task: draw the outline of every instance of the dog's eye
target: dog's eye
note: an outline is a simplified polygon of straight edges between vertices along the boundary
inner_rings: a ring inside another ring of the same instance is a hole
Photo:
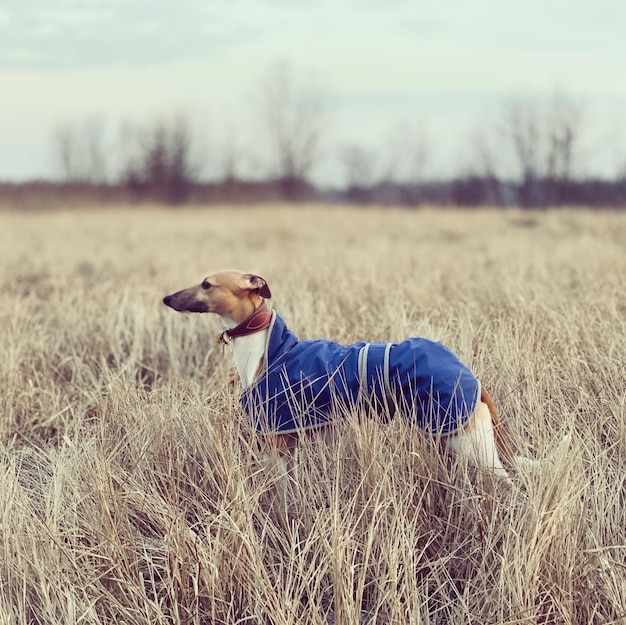
[[[210,282],[206,279],[202,282],[201,286],[203,289],[208,290],[212,286]]]

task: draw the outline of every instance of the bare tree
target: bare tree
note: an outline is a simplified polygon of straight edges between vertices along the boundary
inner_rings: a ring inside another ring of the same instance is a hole
[[[62,125],[57,128],[53,137],[53,151],[57,160],[62,180],[69,183],[79,183],[101,184],[107,180],[107,174],[105,140],[105,124],[101,117],[93,116],[81,122],[75,122]]]
[[[424,130],[421,124],[404,120],[396,124],[391,130],[388,141],[389,159],[384,177],[386,181],[395,185],[401,189],[403,202],[414,205],[420,203],[422,192],[422,187],[425,181],[431,150]]]
[[[343,148],[340,154],[340,160],[344,167],[346,178],[346,190],[347,198],[351,201],[366,203],[370,201],[372,196],[372,190],[376,183],[378,178],[377,171],[377,157],[375,151],[353,144]]]
[[[235,183],[240,177],[244,165],[245,152],[240,143],[239,136],[232,126],[228,126],[224,130],[221,140],[221,145],[218,156],[218,170],[217,175],[218,179],[225,183]]]
[[[519,169],[520,185],[519,191],[521,204],[527,207],[539,205],[541,200],[539,187],[540,183],[541,151],[542,131],[539,111],[536,106],[524,101],[517,101],[510,104],[505,112],[505,132],[508,136],[515,160]]]
[[[466,142],[469,149],[469,158],[453,182],[452,187],[453,199],[458,205],[469,206],[492,205],[501,206],[511,203],[511,198],[507,197],[507,186],[504,180],[506,176],[502,166],[502,146],[498,148],[495,142],[496,134],[491,127],[474,128]]]
[[[263,83],[260,94],[260,105],[261,119],[268,137],[276,174],[286,199],[297,199],[308,185],[307,180],[319,156],[325,118],[322,95],[319,89],[298,80],[286,63],[279,63],[270,70]]]
[[[53,150],[57,159],[61,177],[64,182],[75,182],[79,179],[78,172],[78,164],[80,157],[74,129],[71,125],[64,125],[57,128],[54,134],[53,141]]]
[[[504,134],[508,139],[518,166],[520,202],[524,206],[545,206],[549,204],[561,202],[564,188],[573,177],[577,147],[580,141],[582,112],[581,107],[562,93],[557,92],[548,107],[520,100],[510,103],[505,110],[504,121]]]
[[[550,204],[558,204],[562,202],[565,188],[574,177],[578,146],[580,142],[582,121],[583,115],[581,106],[557,91],[554,96],[548,116],[548,127],[546,165],[545,175],[546,181],[546,202]]]
[[[188,121],[181,115],[168,122],[160,121],[135,131],[135,146],[128,159],[122,175],[123,182],[131,188],[149,195],[157,199],[171,203],[181,203],[187,199],[196,176],[197,167],[192,161],[192,135]]]
[[[84,139],[85,165],[85,178],[92,183],[100,184],[105,183],[108,177],[105,141],[106,142],[105,124],[102,118],[98,117],[91,117],[85,121],[83,128]]]

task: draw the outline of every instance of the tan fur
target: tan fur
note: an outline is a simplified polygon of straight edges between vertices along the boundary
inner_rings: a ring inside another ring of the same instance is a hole
[[[483,387],[481,390],[481,401],[487,405],[491,418],[493,426],[496,445],[501,455],[507,460],[512,461],[514,457],[514,453],[509,439],[505,432],[493,399],[487,390]]]

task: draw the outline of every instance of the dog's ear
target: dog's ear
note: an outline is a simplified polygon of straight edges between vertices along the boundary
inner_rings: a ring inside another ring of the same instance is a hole
[[[252,274],[245,274],[240,281],[241,288],[255,290],[263,297],[267,299],[271,298],[271,292],[265,280],[259,276]]]

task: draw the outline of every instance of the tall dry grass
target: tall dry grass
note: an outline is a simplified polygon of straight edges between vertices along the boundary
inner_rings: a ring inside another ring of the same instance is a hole
[[[164,211],[157,209],[76,213],[0,214],[0,498],[0,623],[244,623],[248,624],[397,623],[617,623],[626,620],[626,216],[610,214],[366,210],[277,208]],[[219,322],[207,316],[179,315],[161,306],[160,297],[224,266],[255,270],[271,283],[275,305],[300,337],[386,341],[417,334],[444,341],[470,364],[494,396],[517,448],[540,457],[553,456],[540,472],[516,475],[516,491],[476,474],[468,485],[461,468],[443,462],[433,445],[401,422],[346,421],[334,445],[306,444],[293,494],[298,519],[287,526],[272,501],[272,481],[240,409],[231,359],[215,342]],[[558,445],[564,433],[573,435],[569,451]]]

